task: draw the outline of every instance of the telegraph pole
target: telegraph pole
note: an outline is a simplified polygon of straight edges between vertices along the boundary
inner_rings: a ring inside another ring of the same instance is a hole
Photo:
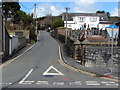
[[[34,14],[35,24],[36,32],[35,30],[37,36],[37,19],[36,8],[36,4],[34,4]]]
[[[113,64],[113,58],[114,60],[113,55],[113,42],[114,44],[113,39],[113,28],[115,27],[112,27],[112,35],[111,48],[111,74],[113,70],[112,71],[113,66],[112,68]]]
[[[68,35],[67,24],[67,16],[68,10],[71,8],[65,8],[66,10],[66,31],[65,40],[65,44],[67,44],[67,39]]]

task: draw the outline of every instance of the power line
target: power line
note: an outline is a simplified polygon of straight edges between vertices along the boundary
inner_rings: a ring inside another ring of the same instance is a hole
[[[34,8],[34,5],[32,8],[28,8],[23,5],[23,4],[19,2],[25,9],[29,9],[29,10]]]

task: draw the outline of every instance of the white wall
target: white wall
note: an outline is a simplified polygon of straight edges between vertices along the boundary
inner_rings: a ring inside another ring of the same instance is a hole
[[[90,28],[94,27],[97,28],[99,23],[99,17],[95,16],[96,17],[90,16],[75,16],[74,18],[73,16],[73,21],[67,21],[67,26],[68,28],[72,28],[72,30],[83,28],[85,22],[87,26],[85,27],[88,28],[88,24]],[[92,22],[94,21],[91,21],[92,18],[96,18],[96,21]],[[84,18],[84,19],[82,22],[80,18]],[[65,25],[66,28],[66,21],[64,21]],[[70,26],[70,24],[71,24],[71,25]]]
[[[75,26],[76,24],[76,29],[81,29],[79,28],[84,26],[84,23],[86,23],[86,28],[88,28],[88,24],[90,28],[94,27],[98,28],[97,27],[99,23],[99,17],[88,16],[84,17],[86,16],[77,16],[72,18],[76,18],[74,19],[76,23]],[[86,19],[82,22],[78,19],[82,17],[83,17]],[[94,22],[91,21],[91,18],[96,18],[96,21]]]
[[[11,42],[11,50],[13,53],[16,49],[17,50],[19,44],[17,43],[19,43],[18,40],[18,36],[13,36]]]
[[[110,27],[110,24],[99,24],[99,29],[105,30],[109,25]]]
[[[25,45],[26,47],[26,41],[25,37],[12,36],[12,40],[11,38],[9,44],[10,42],[10,46],[8,47],[10,47],[9,52],[10,56],[14,51],[16,51],[24,47]]]
[[[75,22],[73,21],[67,21],[67,28],[72,28],[74,31],[75,27]],[[66,27],[66,21],[64,21],[64,27]]]

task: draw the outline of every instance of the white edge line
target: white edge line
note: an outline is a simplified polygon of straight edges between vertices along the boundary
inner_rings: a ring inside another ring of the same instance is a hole
[[[28,51],[35,46],[35,44],[33,45],[21,54],[14,58],[5,63],[3,63],[0,67],[0,68],[4,67],[12,62],[16,59],[23,55],[24,54]]]
[[[56,44],[58,45],[59,49],[59,56],[60,60],[62,60],[62,56],[60,46],[56,40],[54,39],[53,39]],[[64,57],[63,58],[65,62],[67,62]],[[48,35],[49,35],[49,34],[48,33]]]
[[[101,85],[99,84],[86,84],[89,85]]]
[[[23,84],[21,83],[26,82],[25,80],[33,71],[33,69],[31,69],[26,75],[19,83],[19,84]],[[30,81],[29,80],[29,82],[30,82]]]

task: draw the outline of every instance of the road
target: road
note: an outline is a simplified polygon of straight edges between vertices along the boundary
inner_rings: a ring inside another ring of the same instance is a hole
[[[72,88],[70,87],[75,88],[118,88],[118,86],[117,82],[101,79],[97,77],[93,77],[88,75],[82,74],[82,73],[71,70],[69,68],[62,66],[59,62],[60,57],[59,52],[59,48],[55,41],[47,32],[41,30],[40,35],[38,38],[40,40],[35,44],[33,48],[26,52],[22,55],[14,60],[13,62],[2,68],[2,81],[0,84],[2,84],[3,88],[43,88],[41,87],[48,88]]]

